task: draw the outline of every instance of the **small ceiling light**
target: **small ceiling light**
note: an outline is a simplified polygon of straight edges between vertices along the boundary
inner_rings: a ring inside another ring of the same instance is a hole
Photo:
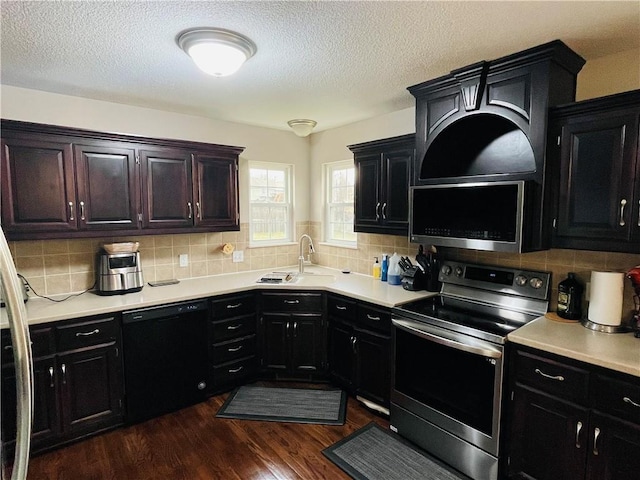
[[[295,119],[287,122],[289,126],[297,136],[304,137],[308,136],[317,124],[317,122],[313,120],[305,119]]]
[[[255,54],[257,47],[249,38],[229,30],[213,28],[196,28],[180,33],[177,39],[177,43],[193,60],[198,67],[206,73],[218,77],[231,75],[237,71],[245,61]]]

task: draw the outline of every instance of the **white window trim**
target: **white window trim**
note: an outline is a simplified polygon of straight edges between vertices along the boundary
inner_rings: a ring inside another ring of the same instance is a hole
[[[295,234],[294,213],[294,165],[274,162],[269,162],[249,161],[248,166],[249,170],[247,178],[249,197],[249,248],[254,248],[278,246],[295,244],[293,239]],[[287,171],[288,180],[288,184],[286,189],[288,194],[288,202],[283,204],[275,204],[287,207],[287,228],[285,238],[273,240],[253,240],[254,225],[251,220],[251,213],[253,204],[251,201],[251,169],[259,169],[282,170]]]
[[[327,163],[323,164],[323,239],[322,244],[341,247],[352,248],[357,248],[357,232],[356,235],[356,240],[352,241],[329,239],[330,212],[330,202],[329,204],[331,183],[330,182],[330,174],[334,169],[355,168],[353,159],[345,160]]]

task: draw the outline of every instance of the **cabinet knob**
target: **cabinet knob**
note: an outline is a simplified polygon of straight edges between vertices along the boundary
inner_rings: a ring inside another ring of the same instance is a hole
[[[73,202],[68,202],[69,210],[69,219],[70,221],[74,221],[75,220],[74,213]]]

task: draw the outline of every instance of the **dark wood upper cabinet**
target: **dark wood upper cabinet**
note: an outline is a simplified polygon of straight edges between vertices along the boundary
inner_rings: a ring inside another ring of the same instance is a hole
[[[236,158],[198,154],[194,156],[193,195],[195,202],[195,225],[206,227],[239,227],[238,182],[238,166]]]
[[[30,136],[3,131],[2,146],[2,223],[6,233],[45,232],[70,232],[77,229],[77,223],[73,152],[71,143],[62,140],[58,141],[45,137],[35,139]]]
[[[640,167],[638,141],[640,122],[640,90],[577,103],[551,110],[551,126],[548,150],[550,156],[559,166],[559,183],[553,245],[560,248],[618,251],[636,253],[640,250]]]
[[[353,152],[356,174],[355,195],[355,218],[354,231],[359,232],[405,235],[408,233],[409,210],[408,205],[408,192],[415,149],[414,142],[414,134],[401,136],[354,145],[347,147]]]
[[[88,145],[78,144],[74,146],[74,154],[76,167],[78,200],[78,216],[81,229],[105,230],[110,229],[132,229],[139,228],[138,215],[139,209],[139,197],[137,187],[139,181],[136,166],[135,148],[122,148],[114,147],[107,143],[99,143],[95,145]]]
[[[188,152],[179,150],[163,149],[161,150],[140,150],[140,157],[143,183],[142,194],[144,213],[143,217],[144,228],[188,227],[193,225],[194,211],[195,206],[192,197],[191,156]]]
[[[124,235],[187,233],[239,230],[238,157],[244,148],[187,141],[138,137],[6,120],[2,120],[2,155],[1,164],[2,208],[2,223],[9,240],[91,237],[119,234]]]

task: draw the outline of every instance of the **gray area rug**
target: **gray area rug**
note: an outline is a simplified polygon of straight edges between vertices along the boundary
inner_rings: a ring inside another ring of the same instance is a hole
[[[356,480],[470,480],[467,476],[455,471],[437,460],[422,453],[409,443],[398,435],[386,430],[374,423],[371,423],[324,450],[323,454],[344,471]]]
[[[242,386],[232,392],[218,412],[215,417],[282,422],[323,424],[332,425],[341,425],[345,422],[347,395],[343,390],[327,390],[296,388],[262,387],[254,386]]]

